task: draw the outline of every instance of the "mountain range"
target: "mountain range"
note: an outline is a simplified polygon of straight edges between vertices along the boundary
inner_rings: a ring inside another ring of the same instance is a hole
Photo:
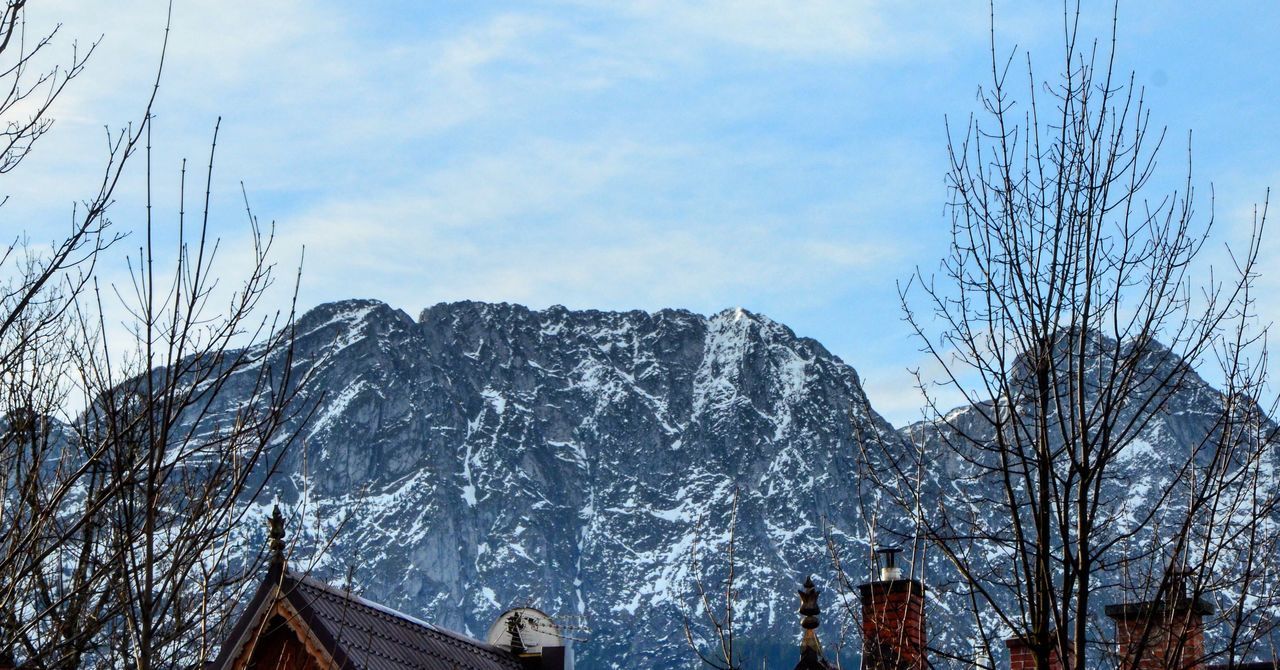
[[[685,621],[700,633],[693,579],[701,572],[715,602],[731,542],[736,561],[737,621],[748,656],[777,668],[795,660],[798,625],[795,589],[811,573],[825,588],[823,638],[831,655],[854,656],[837,648],[857,598],[830,578],[834,550],[855,582],[870,574],[870,525],[895,525],[892,508],[881,509],[865,464],[913,447],[907,437],[929,429],[918,425],[899,432],[872,409],[853,368],[819,344],[762,315],[734,308],[707,317],[682,310],[611,312],[468,302],[442,303],[426,309],[416,318],[376,300],[351,300],[318,306],[298,319],[294,366],[304,380],[298,399],[312,411],[269,488],[297,515],[294,558],[325,578],[348,583],[365,597],[448,628],[480,636],[508,606],[531,605],[590,630],[573,633],[579,669],[693,667]],[[1143,505],[1140,490],[1201,426],[1217,393],[1197,377],[1133,448],[1126,504]],[[931,612],[930,635],[936,640],[958,633],[944,594]],[[238,391],[233,379],[225,401],[233,407]]]

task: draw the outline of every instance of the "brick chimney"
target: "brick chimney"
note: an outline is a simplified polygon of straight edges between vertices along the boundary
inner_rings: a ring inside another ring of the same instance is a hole
[[[918,580],[903,578],[901,569],[896,566],[896,555],[901,549],[889,547],[876,550],[884,557],[884,566],[880,571],[880,580],[859,585],[862,605],[863,670],[923,670],[927,667],[924,604],[925,588]]]
[[[1035,670],[1036,666],[1035,654],[1028,640],[1024,637],[1016,637],[1005,640],[1005,644],[1009,651],[1010,657],[1010,670]],[[1068,662],[1063,665],[1060,649],[1064,647],[1071,651],[1071,646],[1067,640],[1059,640],[1050,653],[1049,662],[1049,670],[1070,670],[1074,665],[1074,657],[1069,650]],[[1051,637],[1058,634],[1050,633]]]
[[[1202,616],[1214,613],[1212,606],[1200,599],[1189,596],[1185,591],[1185,572],[1176,572],[1171,575],[1169,594],[1164,600],[1106,606],[1105,613],[1116,622],[1116,640],[1121,670],[1198,670],[1203,667],[1205,652]]]

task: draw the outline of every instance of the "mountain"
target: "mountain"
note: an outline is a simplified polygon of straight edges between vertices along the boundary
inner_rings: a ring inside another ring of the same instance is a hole
[[[1070,421],[1057,418],[1072,405],[1052,405],[1048,414],[1049,450],[1061,453],[1053,459],[1055,485],[1065,490],[1071,476],[1066,452],[1082,442],[1079,425],[1086,424],[1096,462],[1100,437],[1108,433],[1114,453],[1091,495],[1099,518],[1090,542],[1107,553],[1095,565],[1090,596],[1091,636],[1103,651],[1115,631],[1103,608],[1109,604],[1151,600],[1173,556],[1172,549],[1194,501],[1192,538],[1180,561],[1192,568],[1202,596],[1216,607],[1217,615],[1206,619],[1206,634],[1220,641],[1230,625],[1259,634],[1274,646],[1274,620],[1280,612],[1280,587],[1265,575],[1273,572],[1280,533],[1280,450],[1275,442],[1276,426],[1253,400],[1245,396],[1232,403],[1167,346],[1151,340],[1118,342],[1095,333],[1062,331],[1043,360],[1056,374],[1058,398],[1073,398],[1078,384],[1087,411]],[[1009,586],[1020,578],[1010,557],[1013,533],[1004,473],[1014,472],[1008,483],[1020,505],[1024,525],[1029,523],[1030,501],[1014,450],[996,448],[995,403],[988,401],[954,409],[936,420],[912,424],[901,431],[928,463],[922,512],[932,525],[955,538],[951,544],[1007,613],[1020,613]],[[999,411],[1005,423],[1010,443],[1033,444],[1025,431],[1034,425],[1034,357],[1023,354],[1011,364],[1008,397]],[[932,585],[934,601],[956,615],[936,641],[961,654],[976,636],[967,586],[961,582],[940,580]],[[929,575],[955,574],[955,568],[936,550],[924,570]],[[1246,567],[1254,572],[1244,610],[1239,607],[1241,576]],[[991,631],[1006,630],[991,607],[982,607],[980,615]],[[1067,556],[1057,526],[1050,531],[1056,559]],[[1107,380],[1127,375],[1131,382],[1117,387]],[[1064,492],[1067,508],[1077,502]],[[1023,415],[1025,423],[1010,420],[1011,415]]]
[[[870,472],[922,445],[930,459],[924,509],[999,496],[998,484],[973,477],[972,463],[938,447],[959,426],[981,438],[980,406],[957,408],[945,423],[919,424],[897,431],[872,410],[854,370],[819,344],[765,317],[737,308],[706,317],[681,310],[606,312],[467,302],[437,304],[416,318],[378,301],[352,300],[319,306],[298,319],[294,369],[301,375],[300,402],[313,412],[270,487],[296,513],[294,563],[381,603],[459,631],[482,637],[500,611],[530,603],[565,621],[581,617],[590,628],[589,641],[575,645],[579,669],[697,667],[685,640],[685,612],[694,612],[693,575],[700,566],[715,603],[723,576],[735,490],[739,498],[735,543],[740,593],[737,625],[750,657],[776,668],[794,664],[799,631],[794,588],[811,572],[825,589],[822,636],[831,654],[847,616],[840,606],[827,542],[838,548],[853,583],[868,573],[868,523],[909,531]],[[1192,372],[1147,426],[1126,445],[1104,494],[1120,529],[1151,505],[1189,447],[1211,432],[1223,396]],[[929,588],[929,641],[963,655],[973,634],[965,595],[936,551],[918,569]],[[1143,369],[1162,370],[1185,364],[1150,342]],[[249,394],[245,389],[229,383],[224,401],[232,409]],[[974,512],[998,527],[998,507],[977,505]],[[1275,487],[1277,450],[1271,449],[1266,486]],[[1098,606],[1114,601],[1110,591],[1095,598]],[[261,542],[254,527],[245,542]],[[1100,616],[1099,636],[1111,630]]]
[[[680,310],[607,312],[468,302],[438,304],[415,319],[378,301],[356,300],[323,305],[299,318],[295,369],[306,377],[300,398],[315,410],[272,487],[306,519],[296,561],[315,553],[322,536],[342,528],[315,568],[319,575],[350,583],[367,598],[477,636],[508,606],[531,603],[556,616],[580,615],[590,625],[589,642],[575,645],[579,668],[690,667],[682,613],[692,608],[691,551],[699,549],[710,589],[723,569],[735,489],[740,493],[735,546],[741,595],[739,618],[753,657],[775,665],[794,660],[799,631],[794,589],[808,575],[830,573],[824,527],[840,547],[866,549],[859,504],[858,450],[869,444],[898,449],[902,438],[870,407],[854,370],[820,345],[763,316],[736,308],[707,317]],[[228,406],[235,406],[236,383],[228,386]],[[834,616],[834,590],[824,602]]]

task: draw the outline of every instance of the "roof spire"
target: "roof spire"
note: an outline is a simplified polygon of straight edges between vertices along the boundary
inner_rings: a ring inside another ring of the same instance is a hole
[[[801,626],[804,630],[800,646],[801,658],[794,670],[824,670],[831,667],[824,656],[817,633],[817,629],[820,624],[819,620],[820,608],[818,604],[818,598],[821,591],[815,586],[810,575],[805,581],[802,589],[798,591],[801,603],[798,611],[802,615]]]
[[[268,548],[270,552],[270,568],[275,569],[283,569],[286,563],[285,558],[285,520],[277,501],[274,505],[272,515],[267,521],[268,531]]]

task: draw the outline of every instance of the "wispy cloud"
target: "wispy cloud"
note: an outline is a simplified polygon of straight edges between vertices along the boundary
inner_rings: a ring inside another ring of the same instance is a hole
[[[429,173],[404,195],[400,190],[323,202],[296,217],[285,237],[287,244],[307,244],[308,264],[325,270],[307,274],[308,289],[324,295],[336,290],[365,291],[407,305],[461,298],[520,301],[542,306],[559,303],[582,307],[658,307],[680,305],[709,309],[724,307],[724,295],[772,294],[806,296],[849,273],[868,272],[896,257],[892,244],[829,236],[830,229],[802,221],[789,225],[768,212],[754,217],[740,211],[732,221],[702,221],[662,215],[665,208],[636,208],[615,193],[620,184],[643,182],[652,185],[634,198],[663,198],[663,189],[640,174],[657,163],[686,160],[683,154],[629,143],[573,144],[538,142]]]
[[[171,43],[154,127],[157,215],[173,220],[180,160],[190,156],[192,198],[217,116],[224,118],[213,182],[215,234],[225,238],[225,261],[234,265],[245,227],[239,184],[243,180],[259,216],[276,221],[284,265],[308,247],[302,304],[354,296],[377,297],[412,311],[441,299],[469,298],[608,308],[683,306],[709,311],[736,304],[759,309],[828,344],[855,366],[868,368],[873,403],[909,408],[910,380],[899,372],[916,354],[897,323],[895,281],[946,253],[943,114],[962,117],[978,106],[972,92],[990,71],[987,5],[857,0],[562,1],[547,3],[342,3],[331,0],[175,0]],[[104,155],[103,128],[137,120],[157,65],[167,2],[52,0],[32,6],[31,31],[65,22],[51,56],[65,58],[73,36],[83,43],[106,35],[88,71],[57,106],[57,128],[0,191],[14,197],[0,213],[43,239],[59,235],[74,203],[98,178]],[[1175,82],[1249,41],[1238,28],[1261,25],[1249,11],[1168,12],[1154,2],[1125,5],[1137,38],[1121,55],[1154,59],[1170,81],[1160,100],[1195,116],[1199,97],[1215,99],[1212,122],[1229,128],[1216,138],[1224,156],[1197,164],[1229,165],[1236,129],[1220,116],[1249,100],[1254,162],[1226,181],[1253,187],[1259,174],[1278,174],[1265,142],[1280,125],[1268,98],[1231,92],[1267,90],[1246,67],[1222,68],[1213,95],[1170,98]],[[1002,45],[1041,47],[1035,62],[1054,62],[1061,12],[1001,3],[996,34]],[[1222,48],[1181,62],[1175,31],[1196,31],[1209,21],[1236,30]],[[121,189],[114,217],[122,230],[137,229],[142,177],[135,171]],[[1232,63],[1274,63],[1256,47]]]
[[[678,42],[727,45],[790,57],[871,59],[877,61],[907,57],[915,58],[947,49],[953,41],[946,38],[959,32],[984,29],[981,16],[962,8],[931,3],[898,3],[867,0],[800,0],[785,2],[774,0],[708,0],[693,2],[674,0],[645,0],[632,3],[584,2],[580,4],[600,9],[608,8],[632,20],[648,22],[666,39]]]

